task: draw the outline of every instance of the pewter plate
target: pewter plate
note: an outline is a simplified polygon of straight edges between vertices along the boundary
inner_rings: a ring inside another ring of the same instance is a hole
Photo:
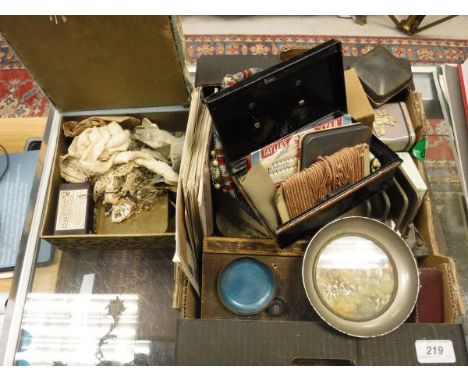
[[[303,264],[303,279],[305,290],[311,304],[322,319],[337,330],[356,337],[372,337],[384,335],[394,330],[406,320],[415,306],[419,289],[419,279],[417,266],[413,254],[403,239],[386,225],[376,220],[363,217],[348,217],[333,221],[321,229],[313,238],[307,248]]]

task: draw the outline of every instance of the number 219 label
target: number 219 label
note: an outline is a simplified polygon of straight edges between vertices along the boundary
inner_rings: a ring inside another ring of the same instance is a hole
[[[438,363],[455,363],[456,359],[454,351],[453,344],[451,340],[417,340],[415,343],[416,350],[418,362],[423,364]]]

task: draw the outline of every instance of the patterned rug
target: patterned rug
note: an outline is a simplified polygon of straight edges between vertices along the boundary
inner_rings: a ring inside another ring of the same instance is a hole
[[[323,36],[277,35],[186,35],[186,46],[187,62],[194,64],[201,55],[277,55],[284,47],[312,47],[332,38],[342,41],[343,45],[343,55],[348,56],[361,56],[379,44],[389,49],[395,56],[407,58],[413,63],[423,64],[462,63],[468,56],[468,40],[428,39],[419,38],[385,37]],[[0,35],[0,117],[24,117],[43,116],[47,114],[48,102],[46,98]]]
[[[343,56],[361,56],[379,44],[384,46],[392,52],[395,56],[409,59],[413,63],[423,64],[462,63],[468,56],[468,40],[431,39],[398,37],[373,37],[339,36],[271,35],[186,35],[186,46],[187,58],[190,63],[194,63],[202,55],[278,55],[281,50],[286,47],[305,47],[310,48],[333,38],[342,42]]]

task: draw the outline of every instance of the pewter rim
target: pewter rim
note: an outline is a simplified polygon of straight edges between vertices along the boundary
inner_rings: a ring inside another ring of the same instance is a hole
[[[376,220],[364,217],[347,217],[332,221],[317,232],[308,245],[304,257],[302,271],[304,289],[311,305],[323,321],[340,332],[356,337],[366,338],[382,336],[395,330],[406,320],[413,310],[416,303],[419,290],[419,276],[416,261],[409,247],[403,239],[386,225]],[[380,243],[385,251],[393,262],[398,279],[392,302],[381,314],[369,320],[361,321],[354,321],[345,319],[337,315],[323,304],[319,292],[315,290],[315,276],[313,272],[315,261],[324,246],[330,241],[330,237],[340,237],[346,234],[372,237],[377,234],[377,239],[372,239],[375,243]],[[397,253],[392,255],[392,251],[388,249],[389,247]],[[320,247],[312,254],[315,246]],[[372,231],[368,230],[370,225]]]

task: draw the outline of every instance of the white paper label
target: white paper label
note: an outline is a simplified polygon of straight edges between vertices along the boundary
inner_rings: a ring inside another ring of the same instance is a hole
[[[450,340],[417,340],[415,343],[416,350],[418,362],[422,364],[441,363],[455,363],[456,359],[452,341]]]
[[[86,229],[86,214],[88,199],[88,193],[87,189],[78,189],[76,190],[62,190],[60,191],[58,208],[56,226],[56,230],[69,230]]]
[[[87,274],[83,276],[83,279],[80,290],[79,294],[92,294],[94,283],[95,278],[95,274]]]

